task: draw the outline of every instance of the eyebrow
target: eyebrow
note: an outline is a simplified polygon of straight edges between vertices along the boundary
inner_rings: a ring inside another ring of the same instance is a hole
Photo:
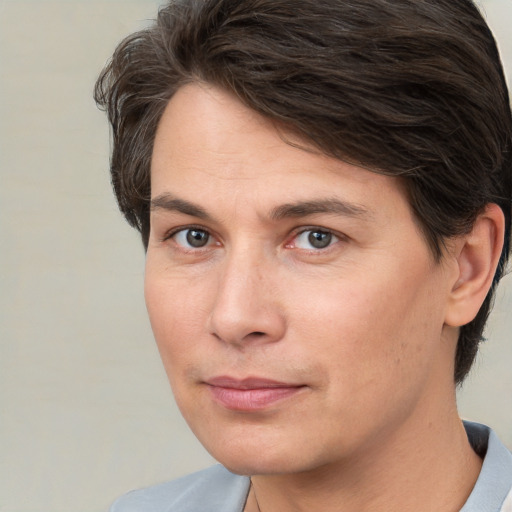
[[[328,198],[323,199],[285,204],[277,207],[272,210],[271,215],[271,220],[280,220],[284,218],[295,217],[303,217],[316,214],[330,214],[347,216],[352,217],[369,217],[370,213],[367,209],[359,205],[340,200],[336,198]]]
[[[163,194],[158,196],[150,201],[150,210],[154,211],[162,209],[168,211],[176,211],[183,214],[196,217],[205,220],[212,220],[211,216],[201,207],[195,204],[185,200],[177,198],[175,198],[168,194]]]
[[[359,205],[351,203],[335,198],[327,198],[318,200],[304,201],[300,201],[293,203],[287,203],[274,208],[270,211],[270,220],[277,221],[287,218],[297,218],[317,214],[330,214],[347,216],[352,217],[369,217],[370,213],[367,209]],[[176,211],[183,214],[196,217],[205,220],[213,220],[212,216],[202,207],[186,200],[173,197],[169,194],[163,194],[158,196],[150,201],[150,210],[154,211],[162,209],[168,211]]]

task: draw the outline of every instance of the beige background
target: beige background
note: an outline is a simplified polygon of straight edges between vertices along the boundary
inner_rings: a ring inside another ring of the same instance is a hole
[[[0,315],[0,512],[92,512],[106,510],[113,498],[130,489],[165,480],[208,464],[212,461],[188,431],[175,408],[152,339],[143,304],[142,287],[144,254],[136,233],[129,230],[117,212],[110,190],[108,172],[108,130],[103,114],[97,111],[91,97],[94,79],[121,36],[143,26],[146,20],[155,14],[156,0],[32,0],[0,0]],[[459,399],[464,416],[490,423],[512,448],[511,375],[512,354],[511,331],[512,282],[510,276],[500,294],[486,344],[477,365]],[[507,67],[512,71],[512,0],[489,0],[485,2],[489,21],[497,34]]]

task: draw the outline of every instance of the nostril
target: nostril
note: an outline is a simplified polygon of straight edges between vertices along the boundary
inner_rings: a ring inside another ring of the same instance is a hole
[[[256,331],[254,332],[252,332],[251,335],[258,337],[264,336],[265,334],[264,332]]]

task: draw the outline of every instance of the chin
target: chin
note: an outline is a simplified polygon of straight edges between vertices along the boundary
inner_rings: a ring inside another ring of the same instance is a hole
[[[246,476],[286,474],[297,473],[305,470],[299,467],[294,467],[289,461],[287,462],[276,460],[272,457],[269,459],[262,460],[261,457],[257,459],[243,459],[239,457],[230,457],[228,458],[221,458],[217,459],[223,466],[233,473]]]
[[[233,473],[247,476],[256,475],[289,474],[298,473],[310,470],[322,464],[315,460],[314,453],[309,456],[300,449],[282,442],[249,442],[246,437],[237,442],[232,441],[219,445],[212,443],[202,443],[205,447],[216,460]]]

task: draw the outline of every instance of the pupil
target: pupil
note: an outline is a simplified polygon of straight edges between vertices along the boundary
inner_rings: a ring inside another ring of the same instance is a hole
[[[318,231],[314,231],[309,234],[308,239],[309,243],[314,247],[319,249],[327,247],[331,243],[332,237],[331,233]]]
[[[191,246],[196,248],[205,246],[208,241],[209,236],[205,231],[197,230],[193,229],[188,231],[186,237],[188,242]]]

